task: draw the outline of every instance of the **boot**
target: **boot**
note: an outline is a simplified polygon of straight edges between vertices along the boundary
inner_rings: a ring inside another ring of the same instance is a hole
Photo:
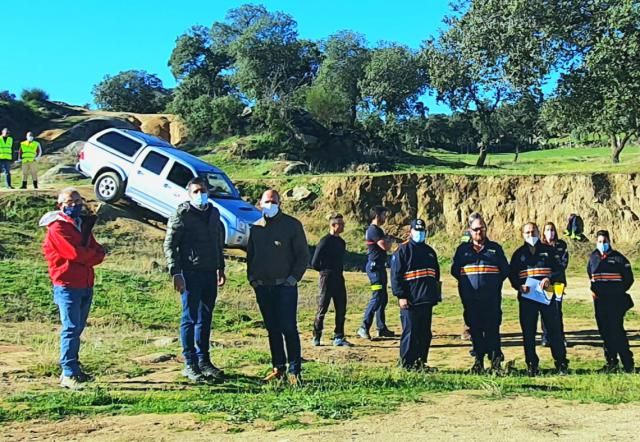
[[[33,187],[34,189],[38,189],[38,184],[37,180],[34,180],[33,183]]]
[[[567,375],[568,373],[568,361],[561,362],[557,362],[556,360],[555,365],[556,369],[559,375]]]
[[[484,358],[480,357],[482,358],[476,358],[474,363],[470,370],[472,374],[483,374],[484,372]]]
[[[527,367],[527,375],[530,377],[535,377],[539,374],[539,370],[538,365],[532,364],[528,364]]]
[[[500,356],[497,356],[492,359],[491,364],[491,369],[494,374],[498,375],[502,374],[502,369],[501,364],[502,360]]]
[[[20,189],[27,189],[27,181],[22,181],[22,187],[21,185]]]

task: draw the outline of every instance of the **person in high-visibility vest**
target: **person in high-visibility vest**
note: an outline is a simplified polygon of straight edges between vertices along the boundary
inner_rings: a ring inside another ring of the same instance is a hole
[[[4,171],[5,174],[6,184],[8,188],[13,189],[11,183],[11,179],[10,168],[12,163],[13,157],[13,139],[9,135],[8,128],[3,128],[1,133],[0,140],[0,174]]]
[[[42,150],[39,142],[35,141],[32,132],[27,132],[26,136],[26,140],[21,142],[18,160],[22,162],[22,170],[23,176],[21,189],[27,189],[27,179],[30,174],[32,180],[34,189],[38,189],[38,182],[36,162],[38,161],[42,154]]]

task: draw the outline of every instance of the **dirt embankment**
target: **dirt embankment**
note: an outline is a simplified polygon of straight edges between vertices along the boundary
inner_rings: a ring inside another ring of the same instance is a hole
[[[559,230],[564,230],[567,216],[571,213],[578,213],[584,218],[586,235],[592,239],[595,232],[603,227],[611,231],[614,242],[636,244],[640,241],[640,174],[605,174],[550,176],[513,176],[491,177],[440,175],[397,174],[382,176],[365,176],[333,177],[322,182],[322,205],[338,210],[364,223],[371,207],[381,204],[393,210],[388,228],[398,230],[416,216],[427,218],[431,231],[446,231],[449,235],[457,237],[466,225],[467,216],[475,210],[484,214],[490,224],[492,234],[497,238],[507,239],[516,237],[520,225],[530,220],[542,223],[548,220],[555,222]]]

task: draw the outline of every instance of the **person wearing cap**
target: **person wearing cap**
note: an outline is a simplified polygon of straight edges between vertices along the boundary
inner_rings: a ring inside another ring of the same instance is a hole
[[[330,214],[329,225],[329,233],[320,240],[315,250],[311,263],[312,268],[319,272],[319,284],[320,292],[318,298],[318,308],[314,322],[313,331],[313,346],[320,346],[325,316],[328,310],[330,302],[333,300],[335,312],[335,326],[333,340],[333,345],[349,347],[353,345],[345,339],[344,329],[347,301],[347,296],[343,272],[346,243],[340,236],[344,229],[345,223],[342,214]]]
[[[608,230],[599,230],[596,235],[596,248],[590,255],[587,268],[592,296],[594,302],[595,318],[600,335],[604,343],[604,350],[606,361],[603,371],[609,373],[618,371],[618,356],[622,363],[624,371],[628,373],[634,372],[634,361],[624,326],[624,317],[627,311],[633,307],[633,301],[627,292],[633,284],[634,280],[631,265],[626,257],[612,247]]]
[[[415,219],[411,224],[410,239],[399,247],[392,257],[391,264],[391,284],[393,295],[398,298],[402,328],[402,333],[400,343],[400,365],[406,369],[427,369],[427,359],[432,337],[431,329],[433,306],[441,301],[440,272],[436,251],[426,244],[426,225],[423,219]]]
[[[471,240],[458,246],[453,259],[451,270],[451,274],[458,282],[458,288],[464,311],[464,320],[469,327],[475,360],[474,364],[471,369],[472,373],[479,374],[484,372],[484,356],[488,356],[491,362],[491,367],[494,372],[500,372],[502,357],[500,337],[500,328],[502,317],[501,305],[502,297],[501,293],[503,282],[509,275],[509,265],[502,248],[498,243],[491,241],[487,238],[487,224],[479,213],[474,213],[469,216],[468,223]]]
[[[26,136],[26,140],[21,142],[18,159],[22,164],[22,170],[23,176],[21,189],[27,189],[27,180],[29,176],[31,176],[34,190],[38,188],[38,179],[37,172],[38,174],[36,163],[40,158],[42,154],[42,149],[40,143],[35,140],[32,132],[27,132]]]
[[[371,212],[371,223],[365,232],[365,240],[367,248],[367,258],[366,271],[370,284],[372,296],[366,308],[361,325],[356,334],[363,339],[371,339],[370,330],[375,315],[378,338],[394,337],[395,333],[387,328],[385,311],[388,301],[387,285],[388,281],[386,267],[387,253],[391,248],[391,242],[381,227],[386,221],[388,209],[381,206],[375,206]]]
[[[13,139],[9,135],[8,128],[3,128],[0,137],[0,174],[4,172],[5,174],[6,185],[8,189],[13,189],[11,182],[11,172],[10,170],[13,158]]]
[[[552,355],[555,362],[555,366],[559,374],[567,374],[569,361],[566,357],[566,350],[560,332],[560,324],[557,306],[556,295],[552,294],[549,303],[530,298],[533,287],[527,282],[537,284],[538,289],[549,290],[553,283],[561,282],[564,270],[557,259],[555,249],[539,241],[539,230],[536,224],[532,222],[526,222],[522,228],[522,233],[524,244],[515,251],[510,262],[510,273],[509,277],[512,287],[518,292],[519,314],[528,376],[536,376],[539,372],[539,359],[536,353],[536,336],[538,317],[542,316],[548,333]]]

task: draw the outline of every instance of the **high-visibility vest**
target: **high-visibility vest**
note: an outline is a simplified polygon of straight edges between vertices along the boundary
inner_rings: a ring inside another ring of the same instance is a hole
[[[21,150],[22,152],[21,159],[23,163],[28,163],[33,162],[37,155],[39,143],[34,140],[30,142],[28,141],[21,141]]]
[[[12,137],[7,137],[5,141],[0,135],[0,160],[12,160],[12,151],[13,141]]]

